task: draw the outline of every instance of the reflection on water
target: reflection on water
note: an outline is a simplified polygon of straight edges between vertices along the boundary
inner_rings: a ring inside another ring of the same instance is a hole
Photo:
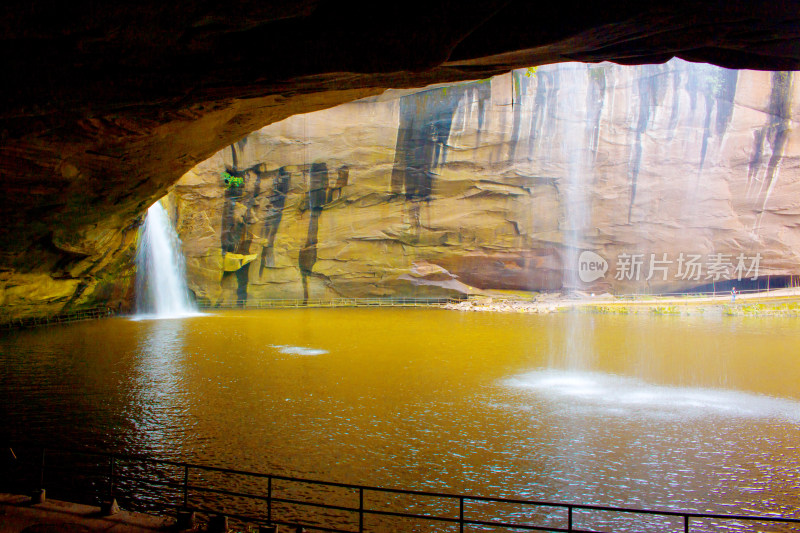
[[[193,418],[189,410],[189,395],[184,373],[186,354],[184,349],[186,324],[183,320],[166,319],[143,322],[138,332],[138,343],[128,383],[129,401],[124,411],[130,423],[137,430],[132,434],[137,440],[136,448],[149,454],[160,455],[170,450],[174,442],[181,442],[194,427]]]
[[[583,371],[595,364],[594,358],[597,353],[595,342],[595,315],[575,312],[564,314],[560,326],[563,336],[554,335],[550,337],[548,368],[561,368],[571,371]]]
[[[215,465],[346,482],[502,496],[643,507],[780,513],[799,517],[800,444],[800,329],[794,319],[557,315],[544,316],[421,310],[320,309],[229,312],[180,320],[140,321],[113,319],[54,328],[6,333],[0,340],[5,379],[0,381],[8,432],[12,441],[105,448]]]

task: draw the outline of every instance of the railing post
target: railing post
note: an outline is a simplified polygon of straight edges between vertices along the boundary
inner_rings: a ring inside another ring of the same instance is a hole
[[[272,525],[272,476],[268,476],[268,494],[267,498],[268,512],[268,524]]]
[[[103,516],[110,516],[119,512],[119,507],[115,498],[115,457],[112,453],[109,457],[109,496],[108,501],[102,502],[100,511]]]
[[[189,471],[189,467],[187,463],[184,463],[184,469],[183,492],[183,505],[184,509],[188,509],[188,487]]]
[[[568,531],[573,531],[573,508],[570,504],[568,507]]]
[[[44,489],[44,476],[45,464],[46,448],[43,447],[41,451],[41,458],[39,467],[39,489]]]
[[[689,533],[689,521],[690,517],[688,515],[684,515],[684,533]]]
[[[459,500],[459,533],[463,533],[464,529],[464,497],[460,495]]]
[[[44,474],[46,449],[43,447],[41,451],[41,458],[39,466],[39,487],[33,490],[31,496],[31,503],[35,504],[39,504],[44,503],[45,499],[44,478]]]
[[[109,491],[109,496],[112,501],[114,497],[115,491],[115,456],[112,454],[109,458],[109,478],[110,482]]]
[[[361,486],[359,489],[359,525],[358,532],[363,533],[364,506],[363,492],[363,488]]]

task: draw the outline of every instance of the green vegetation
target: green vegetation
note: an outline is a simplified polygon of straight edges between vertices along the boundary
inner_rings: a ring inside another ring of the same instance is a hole
[[[615,314],[624,315],[635,314],[668,315],[676,316],[681,315],[701,315],[718,312],[725,316],[772,317],[800,317],[800,302],[796,301],[782,302],[720,304],[718,303],[684,305],[686,304],[662,305],[655,303],[642,303],[638,302],[631,305],[627,304],[610,302],[601,304],[591,304],[582,306],[582,312],[601,314]]]
[[[777,304],[765,304],[763,303],[726,305],[723,311],[724,316],[777,316],[796,317],[800,316],[800,302],[793,301]]]
[[[682,310],[677,306],[659,306],[651,308],[651,314],[662,315],[680,315]]]
[[[241,187],[244,185],[244,181],[242,177],[232,175],[227,172],[222,172],[221,175],[225,184],[227,185],[227,188],[236,187]]]
[[[594,65],[589,68],[589,75],[592,81],[601,87],[605,87],[606,83],[606,74],[608,67],[604,65]]]
[[[604,314],[612,314],[625,315],[632,314],[632,311],[631,307],[622,305],[610,304],[612,305],[597,305],[585,306],[585,308],[589,313]],[[635,315],[635,310],[633,312]]]

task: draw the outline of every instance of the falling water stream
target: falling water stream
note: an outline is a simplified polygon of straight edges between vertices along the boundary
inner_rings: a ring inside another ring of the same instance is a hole
[[[180,241],[170,222],[165,209],[158,201],[148,209],[136,255],[137,278],[136,283],[136,318],[177,318],[196,315],[197,311],[192,301],[186,284],[185,271]]]
[[[557,116],[562,129],[562,142],[560,148],[564,160],[568,162],[564,186],[564,223],[562,230],[564,249],[563,261],[564,273],[564,289],[570,292],[582,287],[578,274],[578,259],[591,223],[591,213],[589,192],[593,179],[593,168],[588,159],[590,134],[588,130],[590,123],[585,119],[588,114],[586,106],[589,78],[587,65],[577,64],[571,69],[563,69],[561,75],[569,87],[581,88],[579,90],[561,91],[558,101]]]

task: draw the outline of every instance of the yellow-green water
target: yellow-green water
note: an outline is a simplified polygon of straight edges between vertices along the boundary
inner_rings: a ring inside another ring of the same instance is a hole
[[[230,312],[178,320],[135,321],[121,318],[5,334],[0,340],[4,421],[12,442],[110,449],[201,463],[351,483],[635,507],[771,513],[800,517],[800,321],[777,318],[495,314],[413,309],[312,309]]]

